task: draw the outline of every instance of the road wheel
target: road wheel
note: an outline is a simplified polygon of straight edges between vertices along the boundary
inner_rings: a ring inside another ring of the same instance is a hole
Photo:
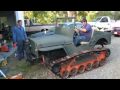
[[[83,65],[79,67],[78,72],[79,73],[81,73],[79,74],[83,73],[85,70]]]
[[[79,71],[75,68],[73,68],[70,73],[71,76],[75,76],[78,72]]]
[[[6,66],[8,64],[7,60],[5,60],[1,62],[1,66]]]
[[[106,60],[107,59],[102,59],[100,62],[100,66],[103,66],[105,64]]]
[[[89,62],[86,66],[86,70],[89,71],[92,69],[92,64],[90,63]]]
[[[110,53],[110,49],[107,49],[106,53],[106,57],[108,57],[109,56],[111,52]]]
[[[99,65],[99,61],[94,61],[93,66],[93,68],[97,68]]]
[[[63,80],[64,79],[67,79],[69,76],[69,72],[68,71],[64,71],[61,76]]]
[[[52,71],[57,74],[60,72],[60,66],[61,65],[57,64],[52,67]]]

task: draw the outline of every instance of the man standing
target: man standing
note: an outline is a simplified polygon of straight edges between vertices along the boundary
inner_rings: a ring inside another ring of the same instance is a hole
[[[73,37],[73,41],[75,45],[75,46],[79,46],[80,44],[80,42],[85,41],[89,41],[91,37],[92,32],[92,28],[90,24],[88,24],[86,19],[84,17],[82,21],[81,21],[83,25],[84,26],[80,29],[75,29],[75,31],[78,35]]]
[[[26,33],[23,27],[22,26],[22,20],[18,20],[17,22],[17,26],[14,27],[12,31],[13,35],[13,40],[14,46],[16,43],[17,47],[17,56],[18,60],[20,60],[24,58],[24,44],[27,40],[28,42]]]

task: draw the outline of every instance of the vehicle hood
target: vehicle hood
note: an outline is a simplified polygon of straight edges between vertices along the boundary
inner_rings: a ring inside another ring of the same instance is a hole
[[[62,35],[56,34],[52,34],[54,35],[42,36],[43,37],[30,38],[31,43],[33,43],[38,47],[36,48],[41,48],[55,46],[67,44],[71,44],[72,42],[72,38]]]

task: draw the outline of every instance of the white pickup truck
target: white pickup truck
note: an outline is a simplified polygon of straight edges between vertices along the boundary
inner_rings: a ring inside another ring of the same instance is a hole
[[[100,31],[110,31],[111,32],[112,31],[114,26],[115,20],[113,20],[108,16],[101,16],[99,17],[98,17],[91,22],[87,22],[91,25],[93,26],[91,27],[95,27],[99,28]]]

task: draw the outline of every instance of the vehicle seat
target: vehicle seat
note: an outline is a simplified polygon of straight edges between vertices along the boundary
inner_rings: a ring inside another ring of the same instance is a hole
[[[88,42],[84,41],[80,42],[81,45],[85,44],[89,44],[89,42],[92,38],[94,33],[94,29],[92,29],[92,32],[90,40]]]

